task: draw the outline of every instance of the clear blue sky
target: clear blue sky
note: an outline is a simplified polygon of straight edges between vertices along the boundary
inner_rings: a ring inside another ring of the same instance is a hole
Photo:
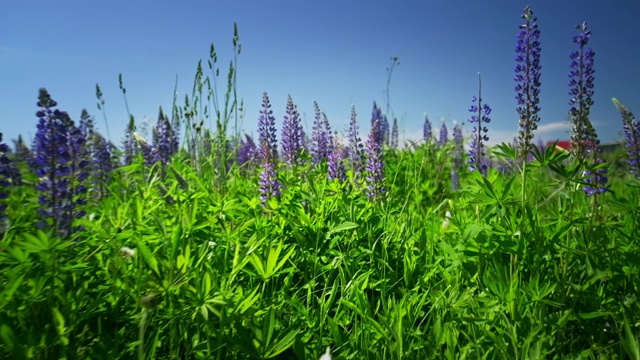
[[[238,24],[242,48],[238,71],[238,93],[246,105],[243,129],[255,133],[263,91],[269,92],[278,124],[282,122],[287,94],[291,94],[310,129],[313,118],[313,100],[317,100],[336,130],[345,131],[352,103],[356,106],[361,127],[368,132],[373,100],[385,107],[386,70],[391,56],[399,56],[400,64],[394,71],[390,89],[391,107],[401,123],[401,138],[419,139],[425,112],[437,128],[444,120],[450,129],[454,121],[466,123],[471,96],[477,93],[477,72],[482,72],[484,100],[494,108],[489,135],[492,141],[510,141],[517,130],[517,116],[514,95],[514,50],[522,9],[530,3],[540,24],[542,48],[541,130],[537,135],[543,139],[567,138],[569,52],[576,48],[571,41],[575,25],[585,20],[594,33],[590,45],[595,51],[596,84],[592,120],[603,143],[620,139],[621,119],[610,99],[616,96],[640,116],[640,72],[637,67],[640,53],[637,19],[640,14],[640,0],[573,0],[521,1],[517,0],[465,1],[388,0],[258,1],[240,0],[142,1],[5,1],[0,19],[0,128],[7,142],[21,133],[29,138],[35,133],[38,88],[46,86],[61,108],[77,120],[83,107],[96,117],[99,130],[106,135],[104,122],[96,106],[95,83],[101,84],[112,140],[119,145],[128,119],[118,84],[118,73],[123,74],[130,109],[137,121],[156,117],[159,104],[169,110],[177,74],[180,104],[191,88],[198,59],[207,60],[210,43],[215,43],[224,73],[232,54],[233,23]]]

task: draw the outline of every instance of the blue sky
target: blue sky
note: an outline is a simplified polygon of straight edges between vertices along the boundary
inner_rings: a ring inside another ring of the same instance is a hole
[[[620,139],[621,119],[610,99],[615,96],[637,113],[640,109],[640,71],[632,66],[638,65],[637,16],[640,12],[639,0],[488,1],[360,0],[289,1],[210,0],[172,1],[6,1],[0,19],[0,128],[6,142],[22,133],[28,139],[35,133],[38,89],[45,86],[62,109],[77,119],[83,107],[96,117],[99,131],[106,135],[104,121],[96,106],[95,85],[100,83],[106,102],[106,113],[112,141],[120,145],[128,117],[118,85],[118,74],[123,73],[129,107],[138,122],[156,118],[158,105],[170,110],[177,75],[179,103],[191,90],[197,62],[208,58],[210,42],[215,44],[222,73],[219,83],[222,88],[232,53],[233,24],[237,22],[242,46],[238,67],[238,94],[245,102],[243,129],[254,133],[264,90],[269,93],[278,125],[283,118],[287,94],[291,94],[309,129],[313,120],[313,101],[317,101],[335,129],[344,132],[354,103],[362,129],[368,132],[373,100],[385,108],[386,71],[392,55],[400,58],[390,83],[390,107],[399,120],[402,139],[419,139],[425,112],[437,128],[444,121],[450,129],[454,122],[466,123],[471,97],[477,93],[477,72],[482,74],[483,98],[493,109],[489,134],[491,142],[510,141],[518,130],[514,86],[514,51],[522,9],[530,3],[540,23],[542,50],[541,124],[537,137],[547,140],[570,137],[567,129],[569,52],[576,48],[571,40],[576,24],[586,21],[593,33],[590,45],[595,51],[596,87],[591,119],[603,143]]]

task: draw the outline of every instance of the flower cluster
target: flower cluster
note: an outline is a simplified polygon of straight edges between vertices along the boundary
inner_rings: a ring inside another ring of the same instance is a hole
[[[328,180],[338,180],[342,182],[346,180],[346,171],[343,159],[343,149],[339,146],[334,137],[334,143],[332,147],[333,148],[332,152],[328,155]]]
[[[267,92],[263,92],[263,101],[258,122],[258,146],[260,150],[259,154],[261,163],[266,157],[270,161],[277,159],[278,155],[277,150],[277,144],[275,120]]]
[[[372,128],[376,127],[375,133],[376,135],[375,141],[382,146],[386,143],[387,136],[389,125],[388,127],[388,122],[386,116],[382,114],[382,110],[378,107],[376,103],[374,102],[373,106],[371,124]]]
[[[276,170],[277,154],[276,130],[275,125],[275,117],[273,117],[270,102],[266,91],[263,95],[263,102],[258,124],[259,142],[259,154],[262,170],[260,174],[259,188],[262,206],[266,206],[268,199],[280,196],[281,184],[278,179]]]
[[[432,130],[432,125],[427,115],[425,113],[425,119],[423,127],[423,138],[426,143],[428,143],[433,139]]]
[[[300,155],[303,148],[303,137],[304,135],[296,105],[294,104],[290,94],[287,99],[286,112],[284,119],[282,131],[282,156],[284,161],[288,166],[292,167],[299,164],[300,160]]]
[[[34,155],[33,164],[40,181],[36,189],[40,191],[39,200],[41,207],[38,211],[44,219],[39,225],[45,227],[47,219],[51,221],[50,225],[60,236],[67,237],[80,228],[73,227],[73,220],[84,216],[84,211],[79,208],[86,203],[83,197],[87,190],[82,181],[89,175],[84,170],[88,163],[84,156],[86,152],[84,135],[74,124],[67,113],[53,108],[58,105],[50,96],[46,89],[42,88],[39,93],[38,105],[41,109],[37,113],[39,120],[34,142]]]
[[[589,136],[589,128],[592,128],[589,118],[590,109],[594,102],[592,98],[594,93],[594,60],[595,52],[590,48],[586,47],[591,36],[591,31],[587,29],[586,23],[576,25],[579,33],[573,37],[573,42],[578,45],[578,50],[571,53],[569,58],[571,59],[569,76],[570,80],[568,84],[570,88],[569,94],[571,97],[569,103],[571,107],[570,112],[573,128],[573,134],[571,138],[572,148],[574,154],[578,159],[583,160],[586,158],[586,146]]]
[[[355,182],[359,182],[362,170],[364,166],[364,147],[358,133],[358,127],[356,118],[357,114],[354,106],[352,106],[350,124],[349,122],[348,139],[349,143],[348,152],[349,161]]]
[[[322,161],[326,161],[333,150],[333,142],[330,125],[326,116],[320,109],[316,101],[314,103],[315,116],[312,131],[312,135],[310,147],[310,151],[312,158],[312,163],[315,165],[319,165]]]
[[[5,211],[6,213],[7,204],[3,202],[8,196],[7,188],[10,186],[10,181],[12,169],[11,168],[11,162],[7,154],[9,151],[8,145],[2,142],[2,133],[0,133],[0,229],[2,225],[1,221],[6,217]]]
[[[455,124],[453,130],[453,138],[454,148],[452,160],[451,179],[451,186],[453,191],[457,191],[460,187],[460,180],[459,176],[463,166],[464,142],[461,126],[459,124]]]
[[[518,133],[519,155],[525,161],[529,153],[533,137],[533,133],[537,128],[537,124],[539,120],[538,114],[540,110],[539,102],[541,66],[540,63],[541,47],[539,39],[540,37],[540,31],[538,28],[537,19],[533,14],[531,9],[528,5],[524,10],[522,17],[526,22],[520,25],[520,31],[517,36],[516,55],[515,59],[517,63],[515,71],[517,110],[519,117],[519,126],[520,128]]]
[[[398,127],[397,118],[394,118],[393,124],[391,132],[390,144],[388,145],[392,148],[396,148],[398,147],[399,137],[399,132]]]
[[[135,122],[132,116],[131,117],[125,133],[125,137],[123,141],[123,164],[126,166],[132,164],[134,158],[136,154],[136,140],[134,135],[136,130]]]
[[[438,147],[442,147],[445,146],[448,141],[448,130],[446,126],[445,122],[443,122],[439,133],[439,139],[437,143]]]
[[[627,149],[627,162],[630,168],[631,173],[638,179],[640,179],[640,120],[635,120],[633,113],[626,107],[620,103],[617,99],[612,99],[615,105],[621,113],[625,138],[625,145]]]
[[[161,167],[164,171],[172,156],[178,151],[179,143],[177,136],[168,118],[163,113],[162,109],[160,109],[157,124],[153,130],[152,162],[156,163],[160,163]]]
[[[247,165],[249,166],[253,164],[257,157],[257,148],[253,139],[250,135],[246,134],[244,139],[241,138],[239,142],[236,154],[237,163],[241,166]]]
[[[573,37],[573,42],[578,45],[578,50],[570,53],[569,94],[571,98],[569,102],[571,107],[570,112],[573,126],[572,149],[576,158],[581,161],[590,160],[589,168],[584,171],[585,183],[583,190],[587,196],[604,193],[608,190],[606,173],[607,169],[604,165],[604,160],[598,155],[601,151],[597,134],[589,118],[590,109],[593,104],[594,86],[594,62],[595,52],[590,48],[586,47],[591,36],[591,32],[584,22],[575,27],[580,32]]]
[[[383,130],[378,121],[380,120],[375,120],[368,137],[366,145],[366,152],[367,162],[366,168],[367,174],[366,178],[367,186],[367,192],[370,199],[376,199],[385,192],[384,181],[384,165],[382,157],[382,144],[383,138],[381,137],[379,132]]]
[[[488,169],[486,155],[484,145],[489,139],[487,135],[488,129],[484,124],[490,123],[491,119],[487,116],[491,114],[491,108],[486,104],[482,104],[481,89],[481,79],[479,74],[479,90],[478,97],[474,96],[472,98],[472,104],[468,111],[475,114],[469,120],[473,128],[473,133],[471,147],[468,153],[469,157],[469,171],[479,170],[483,176],[486,175]]]

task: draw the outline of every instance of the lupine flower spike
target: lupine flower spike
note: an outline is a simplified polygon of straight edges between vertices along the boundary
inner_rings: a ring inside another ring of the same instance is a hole
[[[58,105],[50,96],[46,89],[40,88],[38,105],[41,109],[35,114],[39,117],[38,128],[34,142],[34,154],[33,165],[40,180],[36,190],[40,190],[39,202],[42,207],[38,210],[44,220],[38,226],[43,227],[47,225],[46,220],[50,220],[52,228],[62,237],[68,236],[77,229],[72,227],[74,218],[82,217],[84,212],[75,208],[79,205],[84,205],[85,201],[82,195],[86,192],[86,188],[80,184],[87,175],[83,168],[86,166],[86,162],[81,161],[78,155],[82,153],[85,142],[81,132],[74,125],[67,113],[53,108]]]
[[[589,120],[590,108],[593,104],[594,84],[594,60],[595,52],[590,48],[586,48],[592,33],[584,22],[575,27],[580,32],[573,37],[573,42],[578,45],[578,50],[571,53],[569,92],[571,98],[569,102],[571,106],[570,113],[572,120],[574,133],[571,140],[574,154],[579,161],[586,160],[591,160],[591,168],[584,171],[585,183],[583,190],[586,196],[603,193],[608,190],[607,184],[608,180],[606,176],[607,169],[602,165],[605,161],[598,155],[601,151],[596,131]]]
[[[443,147],[448,141],[448,130],[446,126],[445,122],[443,122],[439,133],[438,147]]]
[[[423,127],[423,138],[425,142],[425,143],[429,143],[433,138],[432,131],[432,125],[428,117],[425,112],[425,119]]]
[[[640,120],[635,120],[633,113],[628,108],[621,104],[615,97],[613,100],[614,104],[620,112],[622,117],[625,140],[625,146],[627,150],[627,162],[630,168],[631,173],[638,179],[640,179]]]
[[[384,165],[382,157],[382,140],[379,134],[381,128],[376,120],[373,124],[366,144],[367,166],[366,168],[367,172],[366,182],[367,180],[367,191],[370,199],[375,199],[382,195],[385,191],[384,184]]]
[[[451,177],[451,182],[452,190],[455,191],[459,190],[460,186],[460,180],[459,176],[463,166],[464,142],[461,127],[459,124],[455,124],[453,130],[453,138],[454,148],[452,164]]]
[[[312,161],[314,165],[319,165],[322,161],[326,161],[329,155],[332,151],[332,142],[331,131],[327,117],[320,109],[316,101],[314,102],[315,116],[312,131],[312,135],[310,147],[310,152],[312,156]]]
[[[266,91],[263,95],[263,102],[260,114],[258,127],[259,139],[259,156],[261,160],[261,164],[262,170],[260,175],[259,186],[260,196],[263,208],[269,199],[275,197],[279,197],[281,188],[281,184],[278,179],[276,170],[277,156],[277,150],[275,120],[270,109],[270,103]]]
[[[286,114],[284,117],[282,132],[282,156],[285,163],[290,167],[298,165],[300,155],[302,151],[303,141],[302,137],[303,135],[298,112],[290,95],[289,94],[287,101],[286,110]]]
[[[483,104],[481,94],[481,77],[478,73],[479,85],[478,97],[472,96],[472,104],[468,111],[475,114],[469,120],[473,128],[473,133],[471,146],[468,153],[469,157],[469,171],[479,170],[483,176],[486,175],[488,169],[484,143],[489,140],[487,135],[488,129],[483,123],[487,124],[491,121],[488,115],[491,113],[491,109],[487,104]]]
[[[519,130],[518,135],[519,153],[519,157],[525,161],[529,153],[532,142],[539,118],[538,114],[540,110],[539,102],[541,65],[540,60],[541,48],[539,39],[540,35],[537,19],[528,5],[524,10],[522,17],[526,22],[520,25],[520,31],[517,36],[516,55],[515,59],[517,63],[515,71],[517,110],[519,117]]]
[[[354,106],[352,106],[348,137],[349,137],[349,161],[354,178],[354,180],[357,184],[360,181],[361,173],[364,167],[364,147],[358,133],[358,127],[356,118],[357,114]]]
[[[5,143],[2,143],[2,133],[0,133],[0,231],[3,227],[3,221],[6,217],[5,211],[6,213],[7,204],[3,202],[8,196],[7,188],[10,186],[9,180],[11,176],[11,162],[7,155],[9,148]]]

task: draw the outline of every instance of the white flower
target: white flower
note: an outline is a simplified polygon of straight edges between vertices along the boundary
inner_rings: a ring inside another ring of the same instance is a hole
[[[210,248],[214,248],[217,245],[216,242],[212,241],[208,241],[208,245]]]
[[[325,353],[323,354],[319,360],[330,360],[332,359],[329,345],[326,349]]]
[[[446,211],[445,218],[445,219],[442,226],[444,229],[448,228],[448,227],[450,223],[450,219],[452,215],[449,211]]]
[[[135,254],[135,250],[128,247],[122,247],[120,250],[122,256],[127,260],[131,260]]]

